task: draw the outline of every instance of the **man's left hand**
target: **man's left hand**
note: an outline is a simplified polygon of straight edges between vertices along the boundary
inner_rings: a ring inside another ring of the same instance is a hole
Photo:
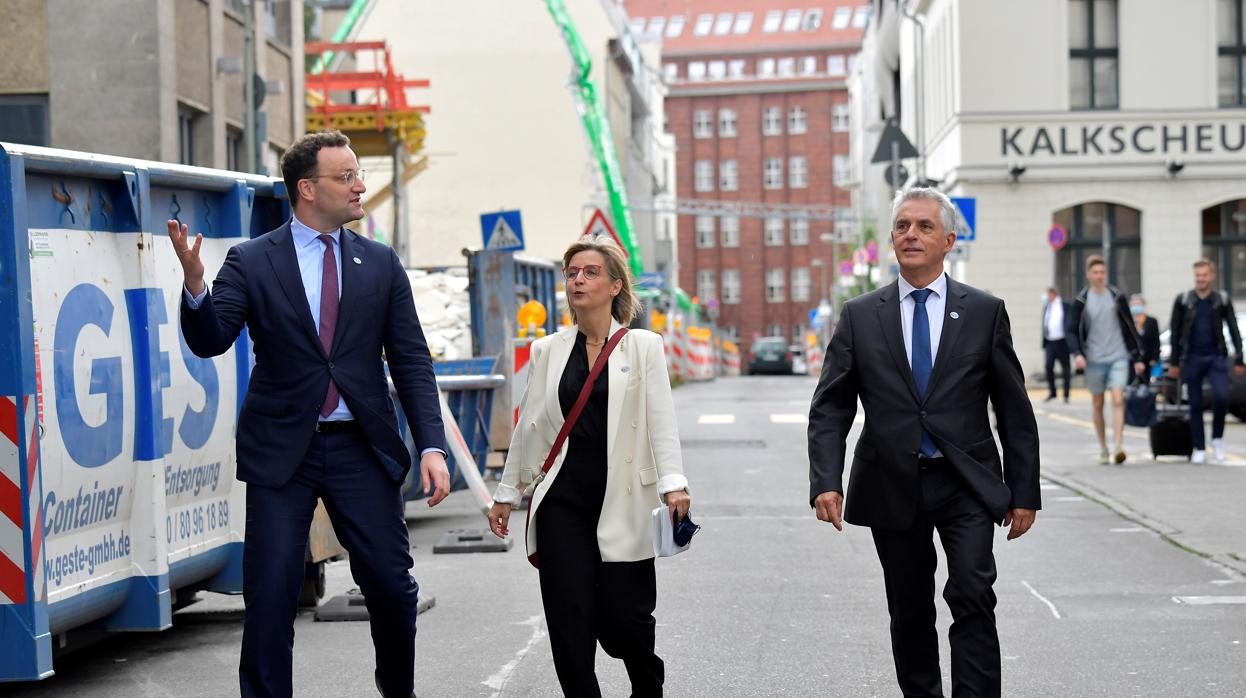
[[[1008,511],[1005,516],[1003,522],[1003,526],[1011,526],[1006,540],[1012,540],[1019,537],[1024,534],[1030,529],[1034,522],[1036,517],[1036,510],[1023,508],[1013,508]]]
[[[676,521],[680,520],[686,516],[690,507],[690,498],[687,492],[683,490],[669,492],[664,495],[664,501],[670,510]]]
[[[1246,373],[1246,365],[1237,364],[1233,368],[1234,374],[1239,377]]]
[[[430,451],[420,458],[421,487],[426,495],[430,495],[428,501],[428,507],[437,506],[450,492],[450,477],[444,455],[436,451]]]
[[[1145,363],[1141,362],[1135,362],[1134,367],[1135,375],[1138,377],[1142,377],[1147,375],[1147,368]]]

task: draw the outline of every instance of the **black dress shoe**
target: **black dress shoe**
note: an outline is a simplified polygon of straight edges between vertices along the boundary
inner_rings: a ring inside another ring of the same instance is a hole
[[[389,698],[384,691],[381,686],[379,679],[379,675],[374,671],[374,682],[379,694],[384,698]],[[409,698],[416,698],[416,694],[413,690]]]
[[[1047,396],[1044,401],[1045,402],[1049,402],[1056,399],[1057,396],[1054,394]],[[1067,397],[1066,400],[1067,402]]]

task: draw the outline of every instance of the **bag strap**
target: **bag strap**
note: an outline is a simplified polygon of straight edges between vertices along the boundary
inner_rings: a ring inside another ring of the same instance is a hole
[[[617,345],[628,332],[628,328],[622,326],[608,341],[597,358],[573,406],[556,438],[548,455],[542,467],[541,477],[548,473],[561,450],[562,446],[586,405],[597,379],[605,368],[609,356]]]

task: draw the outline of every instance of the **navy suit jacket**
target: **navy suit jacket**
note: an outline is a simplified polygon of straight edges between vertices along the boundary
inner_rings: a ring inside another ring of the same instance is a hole
[[[314,434],[331,376],[382,465],[396,482],[404,479],[412,459],[400,435],[383,365],[386,361],[419,453],[429,448],[446,449],[438,392],[432,361],[415,309],[408,278],[393,249],[344,229],[340,236],[341,266],[340,312],[331,351],[327,356],[317,333],[299,270],[289,221],[271,232],[231,247],[208,295],[196,310],[183,301],[181,308],[182,330],[188,345],[198,357],[220,356],[231,347],[245,323],[255,352],[255,364],[238,421],[236,440],[239,479],[259,486],[280,487],[294,475]]]

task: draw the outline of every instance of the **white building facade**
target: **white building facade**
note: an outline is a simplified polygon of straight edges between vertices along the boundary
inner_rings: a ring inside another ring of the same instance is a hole
[[[1164,328],[1176,293],[1192,285],[1192,261],[1206,255],[1218,266],[1219,284],[1237,298],[1246,298],[1246,105],[1243,87],[1243,0],[1037,0],[1003,3],[990,0],[878,1],[867,40],[872,55],[861,63],[863,83],[860,148],[854,152],[862,177],[880,177],[869,164],[882,118],[895,116],[922,156],[906,162],[912,183],[928,179],[948,194],[976,199],[976,234],[966,261],[953,264],[955,276],[1008,302],[1016,347],[1028,374],[1041,368],[1040,292],[1052,285],[1068,298],[1084,285],[1084,261],[1092,253],[1107,258],[1111,283],[1127,293],[1141,292]],[[860,211],[877,216],[880,230],[889,230],[888,186],[861,193]]]

